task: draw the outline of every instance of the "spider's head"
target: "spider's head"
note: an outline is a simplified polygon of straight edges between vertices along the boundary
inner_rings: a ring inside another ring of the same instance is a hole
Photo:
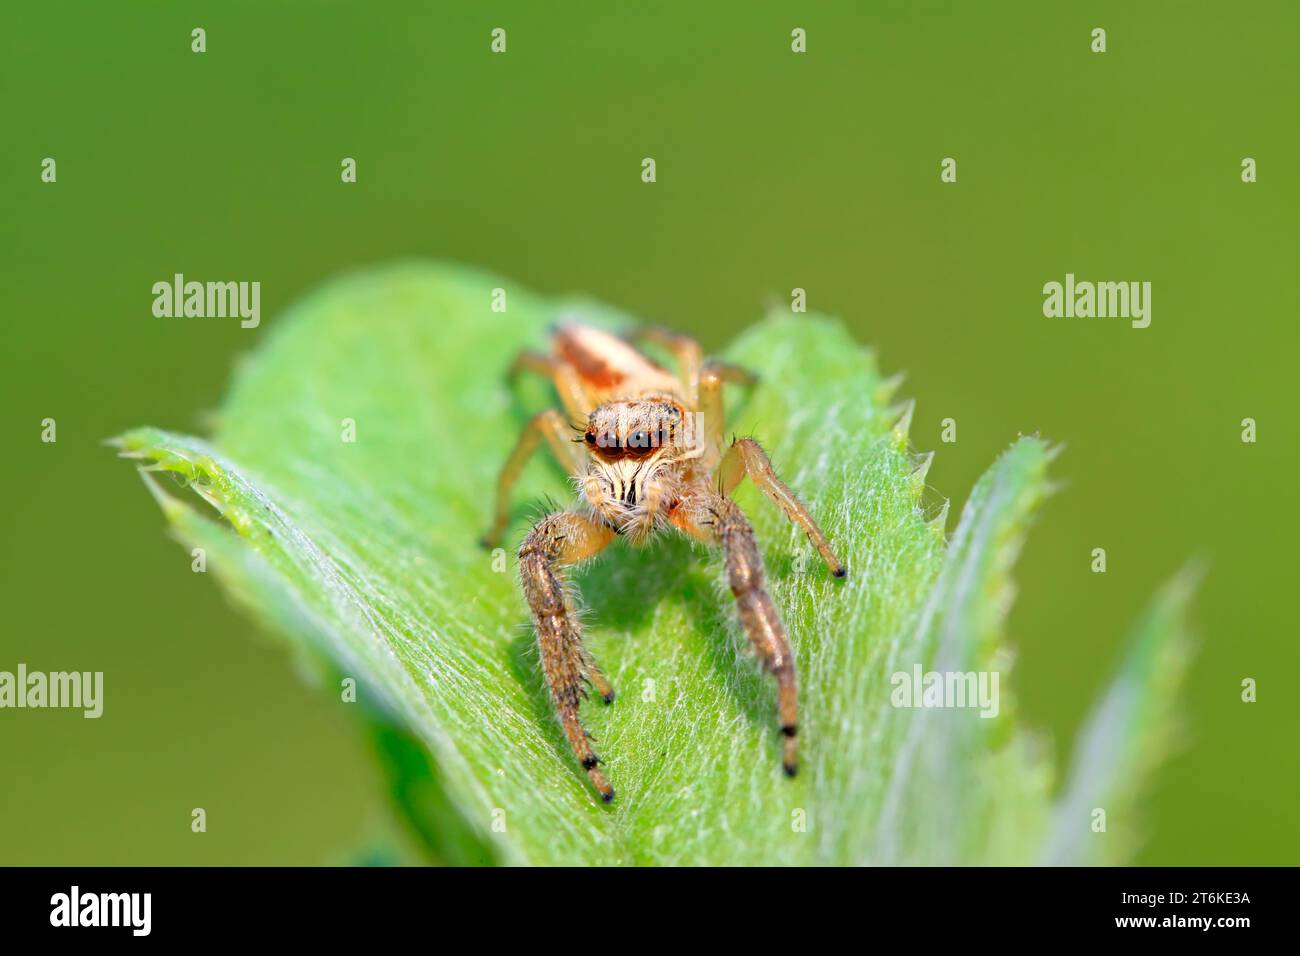
[[[683,407],[672,398],[665,396],[631,401],[611,402],[598,407],[590,416],[582,437],[593,459],[588,476],[589,498],[599,498],[630,509],[639,505],[645,499],[647,483],[684,456],[691,446],[688,433],[689,419]]]

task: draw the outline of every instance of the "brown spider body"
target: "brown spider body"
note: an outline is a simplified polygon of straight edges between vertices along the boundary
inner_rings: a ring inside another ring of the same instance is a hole
[[[483,542],[492,547],[507,526],[510,492],[524,465],[543,437],[572,476],[588,508],[549,514],[534,525],[519,550],[521,584],[532,614],[545,676],[568,742],[605,802],[615,794],[602,772],[579,717],[579,706],[590,683],[608,704],[615,693],[584,646],[573,598],[562,575],[562,568],[596,555],[620,535],[637,544],[659,530],[673,529],[722,549],[728,583],[736,601],[740,623],[765,668],[776,677],[784,769],[792,776],[797,770],[797,690],[793,657],[781,618],[766,590],[763,563],[749,522],[728,495],[747,474],[805,532],[836,578],[846,573],[806,508],[776,476],[762,448],[751,438],[738,439],[723,452],[723,382],[753,383],[752,375],[734,366],[703,359],[697,342],[660,329],[647,329],[639,334],[671,351],[679,368],[675,376],[614,335],[585,326],[565,325],[554,330],[551,356],[523,353],[513,368],[539,371],[552,381],[570,418],[584,423],[576,440],[572,428],[554,408],[530,420],[501,473],[495,522]]]

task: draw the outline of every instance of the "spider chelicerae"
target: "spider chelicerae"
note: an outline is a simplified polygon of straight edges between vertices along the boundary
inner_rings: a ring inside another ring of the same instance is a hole
[[[549,513],[534,525],[518,551],[521,582],[533,619],[544,673],[567,740],[604,802],[615,796],[578,714],[589,685],[609,704],[615,692],[584,645],[580,621],[562,568],[597,555],[619,536],[637,545],[658,531],[673,529],[723,550],[727,581],[736,602],[740,624],[766,670],[776,677],[784,772],[792,776],[797,772],[797,684],[793,656],[780,615],[766,589],[763,564],[750,523],[729,495],[746,475],[804,532],[836,578],[847,573],[804,505],[776,475],[763,448],[752,438],[735,439],[723,449],[723,383],[753,384],[754,376],[737,366],[704,358],[700,346],[692,339],[655,327],[641,329],[627,340],[588,326],[562,323],[552,332],[552,355],[524,352],[510,371],[535,370],[551,381],[573,425],[555,408],[544,410],[529,421],[500,473],[495,519],[482,543],[494,548],[507,527],[511,491],[542,438],[572,477],[586,508]],[[669,351],[678,366],[675,375],[637,350],[630,341],[650,341]]]

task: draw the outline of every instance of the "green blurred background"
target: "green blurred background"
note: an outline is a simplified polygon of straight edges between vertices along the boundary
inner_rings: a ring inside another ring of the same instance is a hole
[[[387,810],[365,740],[334,699],[298,681],[288,657],[230,608],[163,531],[163,520],[133,471],[100,442],[140,423],[201,432],[235,364],[293,299],[338,270],[415,254],[475,262],[545,292],[579,291],[694,333],[715,349],[798,285],[814,309],[839,314],[917,399],[913,442],[938,453],[928,481],[958,509],[975,478],[1017,433],[1038,431],[1067,446],[1055,469],[1061,483],[1022,556],[1011,632],[1021,651],[1014,687],[1025,720],[1045,731],[1063,757],[1148,595],[1192,556],[1208,563],[1195,617],[1202,643],[1186,688],[1183,748],[1161,771],[1145,806],[1150,836],[1139,862],[1161,864],[1300,863],[1294,613],[1296,510],[1297,214],[1300,190],[1295,3],[746,4],[137,2],[10,4],[0,42],[4,428],[1,668],[104,670],[106,713],[96,722],[69,711],[0,711],[0,863],[332,863],[388,837]],[[154,319],[150,286],[178,272],[197,279],[261,280],[263,325],[253,332],[225,319]],[[1152,281],[1153,325],[1139,332],[1121,320],[1044,319],[1041,286],[1069,271],[1083,279]],[[940,184],[940,159],[958,159],[958,183]],[[208,833],[190,833],[190,808],[207,809]],[[1258,703],[1240,702],[1241,678],[1258,679]],[[341,158],[357,159],[359,182],[340,183]],[[1107,548],[1109,572],[1089,572],[1092,548]],[[489,32],[508,30],[508,53],[489,53]],[[1244,416],[1258,419],[1258,444],[1240,442]],[[790,52],[791,28],[807,29],[808,53]],[[943,418],[957,419],[958,443],[939,443]],[[1108,30],[1108,53],[1089,52],[1095,26]],[[1258,160],[1259,182],[1240,182],[1244,156]],[[40,443],[44,417],[58,420],[58,443]],[[58,183],[39,182],[45,156],[57,159]],[[657,159],[658,183],[640,182],[644,156]],[[191,53],[190,29],[202,26],[208,52]]]

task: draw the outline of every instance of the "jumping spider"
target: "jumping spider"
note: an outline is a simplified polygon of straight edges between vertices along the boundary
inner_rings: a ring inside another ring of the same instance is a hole
[[[806,508],[774,472],[765,452],[753,438],[738,438],[723,453],[723,383],[753,384],[754,376],[736,366],[704,359],[696,341],[655,327],[636,334],[665,348],[677,360],[677,377],[639,352],[627,341],[591,327],[569,324],[554,329],[551,357],[525,351],[510,371],[531,370],[550,378],[571,420],[585,423],[576,429],[554,408],[530,419],[500,473],[495,519],[482,543],[493,548],[507,527],[511,489],[542,438],[573,478],[587,508],[551,513],[536,523],[518,551],[522,588],[531,610],[546,679],[569,744],[605,803],[614,797],[579,718],[579,705],[592,685],[608,704],[615,692],[583,644],[581,626],[561,568],[594,556],[620,535],[635,544],[669,527],[722,549],[728,582],[736,601],[740,623],[765,667],[776,678],[785,772],[793,777],[797,769],[796,675],[791,650],[781,619],[765,587],[763,565],[750,524],[729,495],[746,475],[806,534],[836,578],[847,573]]]

